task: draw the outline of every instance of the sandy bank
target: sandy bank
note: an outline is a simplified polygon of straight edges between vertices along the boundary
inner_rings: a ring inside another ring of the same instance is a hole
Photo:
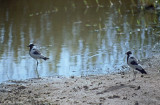
[[[135,81],[131,81],[133,78],[133,74],[134,73],[130,72],[123,74],[117,74],[98,76],[81,77],[67,78],[49,78],[37,79],[33,79],[22,81],[17,81],[10,83],[4,83],[0,84],[0,103],[1,105],[5,105],[9,103],[12,104],[17,104],[36,105],[34,104],[42,105],[44,104],[49,105],[53,105],[57,104],[64,105],[85,105],[89,104],[94,105],[160,105],[160,73],[158,73],[160,66],[159,67],[160,61],[160,55],[155,55],[157,56],[154,56],[150,59],[148,59],[143,62],[143,66],[149,74],[142,76],[139,72]]]

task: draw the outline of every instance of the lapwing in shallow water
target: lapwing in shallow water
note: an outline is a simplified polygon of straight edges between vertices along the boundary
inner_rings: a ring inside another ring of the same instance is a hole
[[[35,45],[31,43],[32,44],[28,44],[30,45],[26,47],[30,47],[29,53],[31,57],[35,59],[37,62],[37,67],[38,67],[38,59],[42,59],[45,60],[50,59],[42,55],[40,51],[34,47],[36,46]],[[37,68],[36,68],[36,69],[37,69]]]
[[[134,75],[134,79],[132,80],[135,80],[136,75],[134,71],[134,69],[142,73],[143,74],[147,74],[147,72],[142,68],[140,64],[138,64],[138,61],[136,60],[137,59],[129,55],[133,54],[131,53],[133,52],[129,51],[125,54],[127,54],[127,63],[133,70]]]

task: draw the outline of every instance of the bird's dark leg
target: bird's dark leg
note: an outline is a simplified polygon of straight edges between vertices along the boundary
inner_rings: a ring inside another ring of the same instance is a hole
[[[38,60],[36,58],[37,63],[36,72],[38,78],[39,78],[39,74],[37,69],[38,67]]]
[[[133,80],[132,80],[133,82],[136,78],[136,73],[133,68]]]
[[[6,71],[6,75],[9,81],[9,77],[7,72]]]
[[[38,66],[38,59],[37,61],[37,68]]]

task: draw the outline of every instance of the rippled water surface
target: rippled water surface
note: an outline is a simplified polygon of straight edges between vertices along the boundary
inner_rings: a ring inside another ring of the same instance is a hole
[[[12,0],[0,0],[0,64],[0,82],[8,80],[18,80],[32,78],[37,78],[36,67],[36,61],[28,55],[29,50],[27,46],[30,43],[34,43],[44,55],[50,58],[48,61],[39,60],[38,72],[40,77],[53,76],[81,76],[105,74],[127,70],[122,67],[126,66],[126,57],[125,55],[126,51],[131,50],[137,59],[144,59],[153,55],[153,51],[155,52],[159,51],[160,30],[159,23],[160,18],[156,10],[139,11],[129,0],[122,0],[125,2],[117,2],[117,0],[83,0],[78,1],[74,0],[19,0],[16,1]]]

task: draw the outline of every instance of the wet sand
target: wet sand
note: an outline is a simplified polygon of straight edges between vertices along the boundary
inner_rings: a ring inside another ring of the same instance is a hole
[[[51,78],[31,79],[23,81],[16,81],[1,83],[0,86],[0,105],[12,104],[21,105],[58,105],[114,105],[160,105],[160,72],[159,74],[160,66],[160,55],[155,55],[150,59],[142,60],[142,64],[148,74],[146,75],[141,75],[138,71],[136,78],[136,80],[132,81],[133,77],[133,71],[123,73],[106,75],[96,76],[81,77],[61,78]]]

